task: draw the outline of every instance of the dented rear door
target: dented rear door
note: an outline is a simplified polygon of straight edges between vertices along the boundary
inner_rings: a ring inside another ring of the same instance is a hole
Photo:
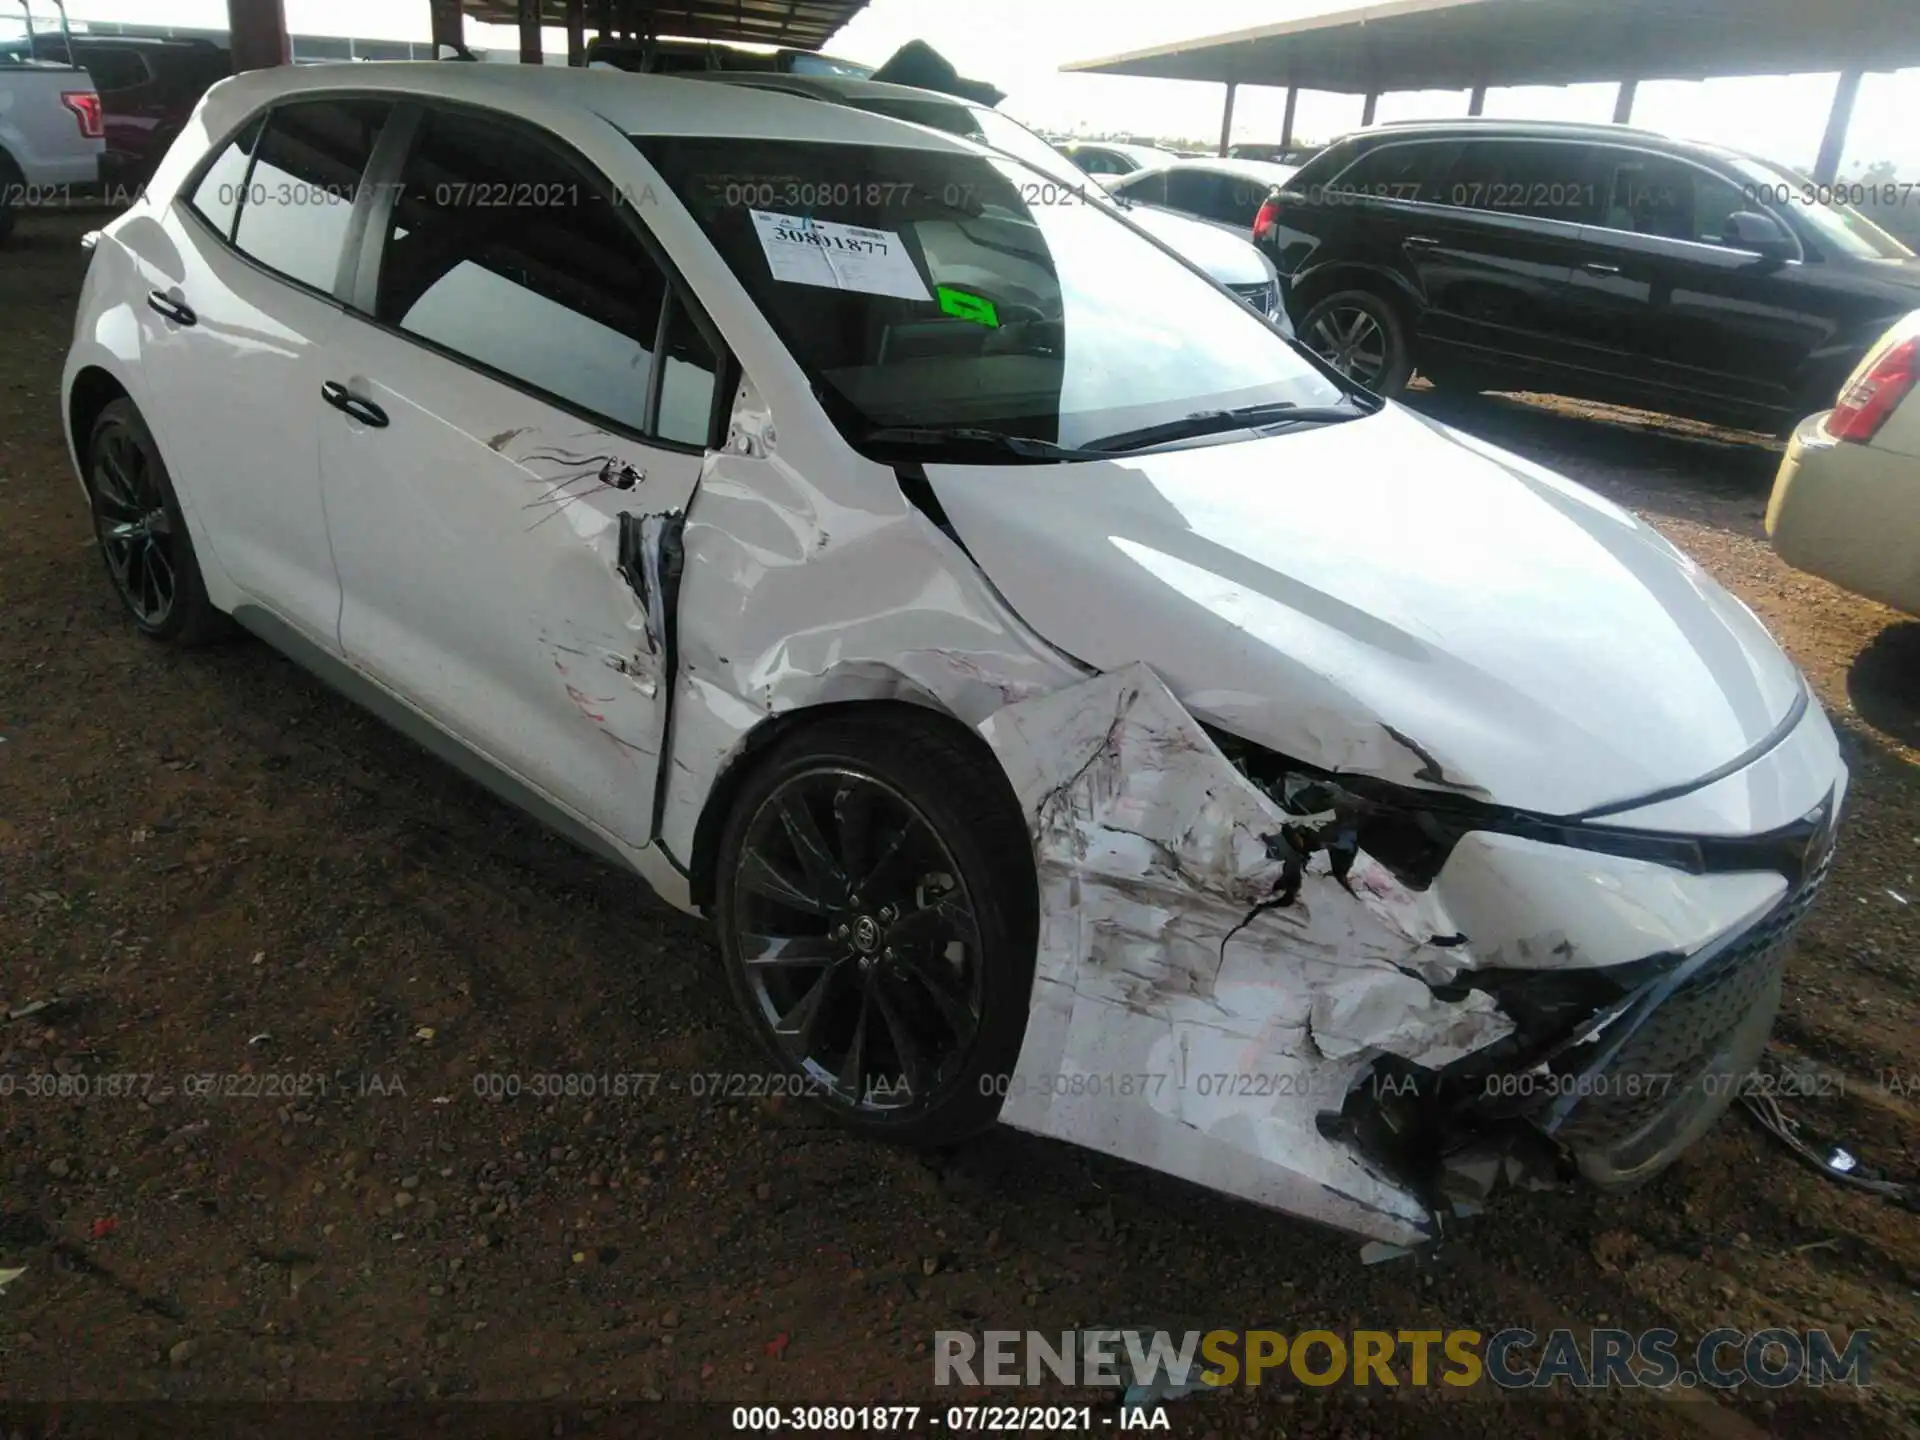
[[[377,276],[334,350],[346,407],[322,427],[321,460],[328,519],[344,593],[340,641],[348,660],[521,779],[630,844],[649,840],[665,719],[671,607],[654,589],[672,582],[668,553],[701,471],[717,387],[717,351],[620,206],[543,136],[500,119],[427,112],[397,185]]]

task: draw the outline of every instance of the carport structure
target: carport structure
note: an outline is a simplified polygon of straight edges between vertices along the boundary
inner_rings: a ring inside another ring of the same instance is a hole
[[[1288,88],[1281,144],[1291,144],[1296,101],[1301,88],[1364,95],[1363,126],[1372,123],[1379,94],[1392,91],[1470,90],[1469,115],[1480,115],[1488,87],[1618,82],[1614,123],[1628,122],[1638,81],[1837,71],[1840,76],[1814,178],[1835,179],[1862,73],[1920,65],[1920,4],[1912,0],[1574,0],[1392,0],[1383,3],[1065,65],[1067,71],[1209,81],[1227,85],[1220,153],[1226,152],[1237,85],[1254,84]]]
[[[569,64],[584,64],[588,29],[606,37],[639,38],[667,36],[716,41],[757,43],[808,50],[817,49],[866,4],[868,0],[414,0],[430,12],[433,43],[463,54],[466,18],[519,27],[522,63],[544,63],[542,29],[549,26],[566,30]],[[289,63],[289,48],[283,0],[227,0],[235,69],[247,69]]]

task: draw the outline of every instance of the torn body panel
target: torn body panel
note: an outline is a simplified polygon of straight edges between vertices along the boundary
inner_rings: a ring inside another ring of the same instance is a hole
[[[1001,1119],[1019,1128],[1070,1140],[1397,1246],[1432,1236],[1444,1201],[1445,1164],[1517,1119],[1546,1132],[1583,1113],[1549,1084],[1506,1084],[1507,1105],[1476,1109],[1491,1077],[1552,1074],[1553,1045],[1585,1067],[1614,1064],[1677,989],[1685,955],[1705,955],[1777,909],[1790,881],[1777,872],[1702,873],[1500,833],[1468,832],[1430,866],[1366,814],[1379,807],[1316,777],[1276,777],[1236,765],[1148,667],[1137,664],[1004,709],[978,727],[1013,782],[1034,838],[1042,920],[1030,1024]],[[1722,1107],[1710,1092],[1674,1114],[1662,1135],[1705,1129]],[[1729,1064],[1749,1063],[1755,1006],[1741,1002]],[[1370,832],[1392,842],[1394,869],[1366,848]],[[1597,1131],[1601,1149],[1617,1140],[1617,1114]],[[1669,1070],[1707,1061],[1660,1052]]]
[[[1431,946],[1455,928],[1431,898],[1408,891],[1366,856],[1356,858],[1351,891],[1332,876],[1324,855],[1310,862],[1290,905],[1267,908],[1286,867],[1268,840],[1300,822],[1240,774],[1147,667],[1135,665],[998,713],[980,729],[1006,769],[1034,831],[1042,916],[1032,1016],[1001,1119],[1016,1127],[1075,1141],[1379,1240],[1409,1244],[1431,1232],[1427,1206],[1417,1194],[1317,1128],[1316,1113],[1337,1110],[1379,1047],[1442,1062],[1505,1036],[1512,1027],[1484,995],[1447,1003],[1407,970],[1420,959],[1444,974],[1464,963],[1459,948]]]
[[[717,780],[742,752],[749,735],[770,717],[813,706],[850,701],[897,700],[933,707],[973,725],[1007,705],[1082,679],[1086,671],[1039,640],[1007,609],[962,550],[907,500],[888,468],[866,462],[883,483],[828,488],[812,482],[782,449],[764,402],[749,382],[740,387],[727,446],[709,455],[687,522],[672,747],[660,836],[681,863],[690,861],[702,811]]]

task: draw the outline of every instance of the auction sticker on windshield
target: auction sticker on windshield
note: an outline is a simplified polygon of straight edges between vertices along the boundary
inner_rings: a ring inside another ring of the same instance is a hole
[[[749,212],[775,280],[920,301],[931,300],[924,281],[897,232],[817,220],[807,217],[753,209]]]

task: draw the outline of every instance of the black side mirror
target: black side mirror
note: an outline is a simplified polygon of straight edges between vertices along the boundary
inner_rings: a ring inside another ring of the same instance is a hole
[[[1786,259],[1794,253],[1791,238],[1778,222],[1770,216],[1760,212],[1740,211],[1728,215],[1720,241],[1726,246],[1753,251],[1766,260]]]

